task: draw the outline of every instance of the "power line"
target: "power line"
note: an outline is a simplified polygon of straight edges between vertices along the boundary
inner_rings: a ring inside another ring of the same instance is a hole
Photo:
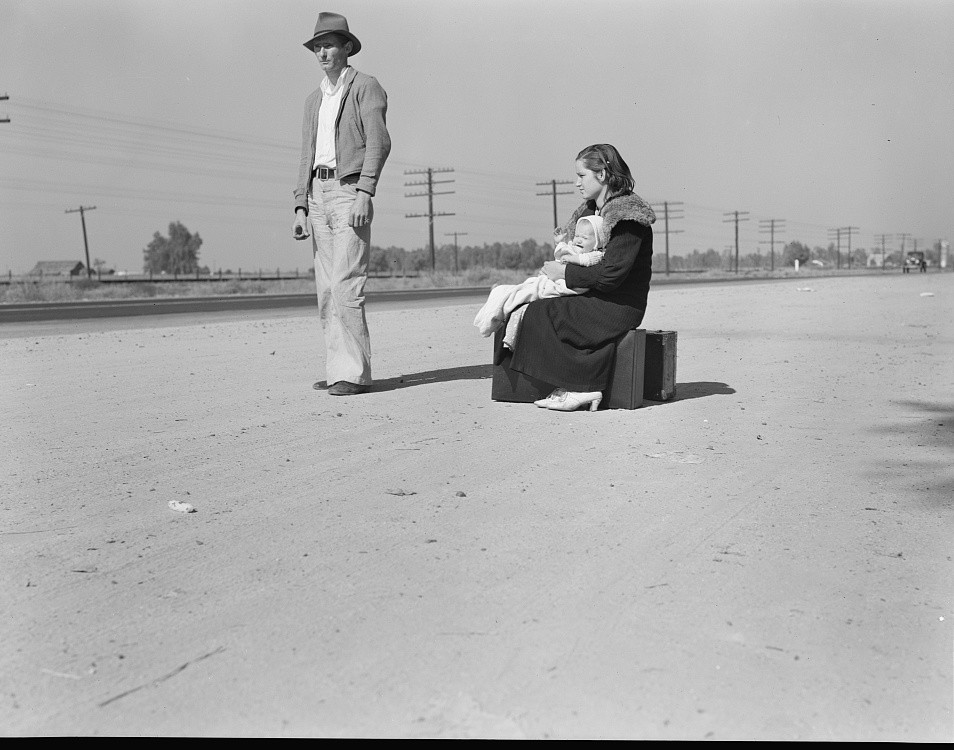
[[[735,227],[735,273],[739,273],[739,230],[738,225],[740,221],[748,221],[748,218],[739,218],[742,217],[746,217],[749,212],[745,211],[735,211],[733,212],[723,213],[724,217],[733,217],[731,218],[724,218],[723,223],[734,221]]]
[[[454,172],[452,168],[435,169],[431,167],[425,170],[404,171],[406,175],[427,174],[427,180],[423,182],[417,182],[405,183],[405,187],[420,185],[427,185],[427,191],[420,193],[406,193],[404,197],[413,197],[426,196],[428,200],[428,212],[424,214],[406,214],[404,218],[414,218],[425,217],[429,219],[429,239],[432,270],[436,270],[436,259],[434,239],[434,216],[454,216],[454,213],[441,212],[435,213],[433,206],[433,195],[451,194],[455,191],[443,191],[437,192],[433,190],[434,185],[454,182],[454,180],[433,180],[433,174],[438,173]]]
[[[445,233],[445,236],[454,236],[454,269],[455,275],[458,271],[458,236],[464,236],[468,234],[465,232],[458,232],[454,231],[456,232]]]
[[[84,242],[86,261],[87,273],[89,279],[92,275],[91,269],[85,220],[85,211],[96,210],[96,206],[87,207],[82,205],[75,209],[67,209],[64,213],[72,213],[79,212],[81,216],[82,229]]]
[[[760,220],[759,233],[770,233],[770,254],[771,258],[770,263],[770,270],[774,271],[775,261],[774,247],[775,241],[775,236],[776,226],[780,231],[784,231],[785,219],[772,219]],[[761,243],[767,242],[764,239]]]
[[[669,235],[681,233],[685,230],[670,230],[669,225],[670,219],[677,220],[685,217],[681,214],[682,208],[675,208],[676,214],[670,215],[669,206],[675,206],[680,207],[684,204],[681,202],[676,202],[662,201],[664,202],[651,204],[654,206],[662,206],[664,217],[665,245],[665,273],[668,277],[670,270]]]
[[[535,183],[539,186],[546,185],[551,185],[551,192],[539,192],[535,195],[542,196],[547,196],[552,194],[553,206],[553,224],[554,228],[560,227],[559,223],[557,207],[557,195],[571,195],[574,191],[557,191],[557,185],[572,184],[572,181],[558,181],[554,179],[546,182],[541,182]]]

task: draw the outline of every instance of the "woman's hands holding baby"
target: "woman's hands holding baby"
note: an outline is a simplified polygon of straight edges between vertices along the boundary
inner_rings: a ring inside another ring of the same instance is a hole
[[[542,273],[550,279],[554,281],[563,280],[565,279],[565,272],[566,268],[565,264],[558,262],[560,261],[547,261],[543,264]]]

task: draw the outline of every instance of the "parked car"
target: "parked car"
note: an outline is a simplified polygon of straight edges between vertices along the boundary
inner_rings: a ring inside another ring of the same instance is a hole
[[[924,252],[920,251],[909,251],[906,256],[902,269],[904,273],[909,273],[912,269],[917,268],[923,273],[926,272],[927,265]]]

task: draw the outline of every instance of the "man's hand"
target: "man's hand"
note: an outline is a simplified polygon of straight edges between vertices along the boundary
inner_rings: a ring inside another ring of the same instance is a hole
[[[307,216],[303,210],[300,210],[296,212],[295,220],[293,224],[293,235],[296,240],[304,240],[310,236],[308,229],[308,221]]]
[[[554,281],[564,280],[566,268],[565,264],[555,261],[546,261],[543,266],[542,272],[550,279]]]
[[[370,195],[360,190],[356,194],[356,198],[350,212],[349,221],[349,225],[356,229],[370,224],[373,217],[373,208]]]

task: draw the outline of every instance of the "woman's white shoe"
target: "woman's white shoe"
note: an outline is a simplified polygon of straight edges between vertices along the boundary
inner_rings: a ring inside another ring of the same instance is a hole
[[[554,390],[551,394],[544,398],[533,402],[538,407],[546,408],[557,399],[562,397],[567,392],[563,389],[559,388]]]
[[[565,411],[574,411],[584,406],[588,405],[590,411],[597,411],[602,398],[602,392],[586,392],[580,393],[563,391],[559,396],[551,395],[549,402],[545,407],[552,410]]]

